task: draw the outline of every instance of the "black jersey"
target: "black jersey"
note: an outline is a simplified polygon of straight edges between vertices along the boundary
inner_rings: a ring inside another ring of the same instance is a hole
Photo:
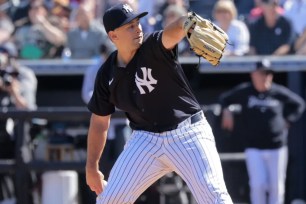
[[[116,66],[117,51],[113,52],[99,70],[96,79],[94,91],[93,95],[88,105],[89,110],[95,114],[104,116],[111,114],[115,111],[115,107],[125,112],[130,122],[131,129],[141,130],[145,130],[153,132],[160,132],[175,129],[178,123],[189,117],[193,114],[201,110],[200,106],[192,92],[191,88],[181,66],[178,61],[177,48],[168,51],[163,45],[161,39],[163,32],[159,31],[146,36],[143,43],[137,51],[135,55],[125,68]]]
[[[260,18],[250,26],[250,32],[251,36],[250,41],[251,46],[255,47],[256,51],[258,55],[267,55],[271,54],[281,46],[286,44],[290,45],[293,42],[294,38],[292,27],[290,23],[285,17],[281,16],[277,19],[276,25],[273,28],[267,27],[264,17],[263,16]]]
[[[225,93],[220,96],[220,102],[223,108],[233,104],[240,104],[242,109],[240,114],[242,123],[239,127],[243,128],[239,132],[243,133],[245,137],[247,147],[252,147],[262,149],[271,149],[280,147],[286,144],[287,136],[287,123],[295,122],[303,113],[305,106],[303,99],[283,86],[273,83],[270,90],[263,92],[258,92],[251,83],[244,83]]]

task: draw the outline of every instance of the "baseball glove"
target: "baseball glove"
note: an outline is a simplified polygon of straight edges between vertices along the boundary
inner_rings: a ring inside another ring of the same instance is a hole
[[[195,52],[195,54],[202,57],[214,66],[218,65],[222,56],[228,40],[227,34],[220,28],[208,20],[203,18],[197,14],[193,12],[188,12],[188,17],[184,24],[184,28],[186,36],[190,44],[191,49]]]

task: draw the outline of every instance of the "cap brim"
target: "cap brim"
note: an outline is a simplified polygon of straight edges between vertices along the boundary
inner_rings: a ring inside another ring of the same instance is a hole
[[[134,20],[134,19],[139,18],[139,19],[147,15],[149,13],[147,12],[143,12],[139,14],[135,14],[126,19],[120,26],[120,27],[129,23]]]
[[[268,73],[274,73],[273,69],[267,68],[258,68],[253,71],[256,71]]]

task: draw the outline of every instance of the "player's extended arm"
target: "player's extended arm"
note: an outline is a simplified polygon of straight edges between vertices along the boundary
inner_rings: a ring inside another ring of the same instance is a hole
[[[182,16],[167,26],[165,28],[163,32],[162,38],[162,42],[165,48],[168,49],[172,49],[177,44],[185,37],[185,33],[183,27],[183,25],[187,18],[187,16]]]
[[[86,169],[86,181],[92,191],[93,191],[98,195],[104,190],[103,187],[102,183],[104,178],[104,175],[100,172],[99,167],[99,161],[106,143],[107,133],[109,127],[110,119],[110,115],[108,116],[100,116],[93,114],[92,114],[90,122],[89,130],[88,135],[87,154]]]

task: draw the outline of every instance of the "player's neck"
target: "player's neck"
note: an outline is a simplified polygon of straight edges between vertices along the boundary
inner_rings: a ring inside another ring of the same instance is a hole
[[[131,61],[134,56],[136,52],[136,50],[132,52],[130,51],[119,51],[118,49],[117,62],[117,66],[120,67],[126,67],[127,64]]]
[[[266,92],[270,90],[272,85],[272,84],[267,82],[264,84],[258,85],[256,86],[255,84],[255,89],[259,92]]]

